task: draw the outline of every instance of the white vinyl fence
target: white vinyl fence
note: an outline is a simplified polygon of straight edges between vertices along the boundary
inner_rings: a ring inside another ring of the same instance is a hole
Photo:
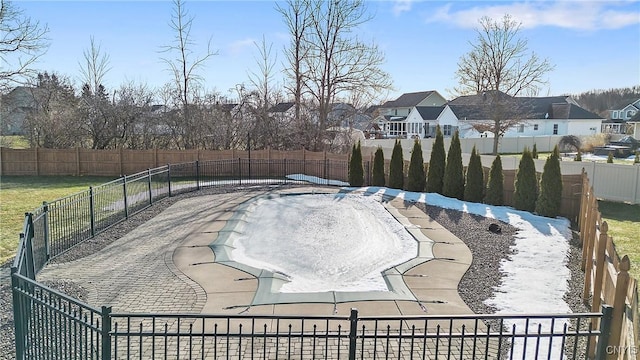
[[[560,162],[562,175],[580,174],[584,167],[596,196],[601,199],[618,202],[627,202],[633,204],[640,204],[640,164],[612,164],[590,161],[565,161]],[[500,142],[500,153],[521,153],[526,145],[530,150],[535,142],[538,152],[550,152],[562,136],[546,136],[544,137],[533,137],[503,138]],[[475,139],[460,139],[463,156],[463,162],[466,167],[469,160],[469,155],[474,145],[482,153],[492,153],[493,138],[477,138]],[[366,140],[363,144],[363,156],[365,160],[375,152],[378,147],[382,147],[386,159],[391,157],[394,139],[383,139],[381,140]],[[501,156],[503,169],[517,169],[519,164],[519,158],[515,157]],[[424,161],[428,162],[430,157],[433,139],[421,139]],[[409,161],[414,140],[410,139],[401,139],[404,159]],[[489,168],[495,156],[489,155],[481,155],[482,165]],[[535,163],[537,172],[542,172],[546,160],[536,159]],[[445,149],[449,148],[451,138],[444,138]]]

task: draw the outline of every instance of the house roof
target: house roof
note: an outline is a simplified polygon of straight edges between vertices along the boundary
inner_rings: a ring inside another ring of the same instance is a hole
[[[224,111],[230,111],[234,109],[238,104],[232,103],[225,103],[223,104],[219,104],[221,110],[222,109]]]
[[[408,93],[403,94],[395,100],[388,101],[384,103],[381,107],[385,108],[396,107],[413,107],[418,105],[422,101],[436,91],[430,90],[432,91],[427,91]]]
[[[497,98],[510,100],[514,98],[513,97],[503,92],[497,91],[487,91],[482,93],[471,95],[460,96],[448,102],[448,104],[457,105],[482,105],[491,102],[492,98]]]
[[[372,122],[368,124],[367,125],[364,129],[364,131],[379,131],[381,130],[378,124],[374,122]]]
[[[387,115],[385,115],[383,116],[386,121],[398,121],[398,122],[406,120],[407,117],[405,116]]]
[[[294,106],[295,102],[281,102],[271,107],[268,111],[268,112],[273,113],[283,113],[290,109],[290,108]]]
[[[364,113],[370,115],[374,113],[377,110],[383,106],[381,105],[371,105],[366,109]]]
[[[490,111],[490,107],[487,105],[449,105],[449,107],[453,112],[459,120],[486,120],[491,119]]]
[[[504,93],[498,93],[508,105],[508,116],[519,116],[525,119],[601,119],[602,117],[579,106],[574,103],[569,96],[533,97],[512,97]],[[490,96],[486,94],[481,94],[459,97],[447,103],[459,119],[468,119],[483,120],[492,118],[491,111]]]
[[[417,106],[416,109],[424,121],[425,120],[436,120],[443,110],[445,106]]]

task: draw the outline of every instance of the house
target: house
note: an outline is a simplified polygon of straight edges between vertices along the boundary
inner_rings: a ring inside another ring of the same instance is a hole
[[[627,133],[634,137],[636,139],[640,139],[640,112],[637,112],[636,115],[627,122]]]
[[[24,135],[25,131],[23,128],[28,113],[37,109],[37,102],[35,94],[39,90],[35,88],[23,86],[18,86],[0,98],[0,134],[5,135]]]
[[[446,103],[446,99],[435,90],[416,92],[403,94],[395,100],[388,101],[378,108],[379,115],[374,120],[385,134],[388,137],[400,137],[402,138],[419,136],[424,137],[425,130],[423,128],[424,124],[419,122],[414,114],[413,122],[409,123],[406,121],[412,110],[417,107],[427,107],[442,106]]]
[[[581,108],[570,96],[536,97],[512,97],[504,93],[490,94],[481,94],[459,97],[448,102],[429,106],[414,105],[405,116],[400,111],[398,116],[387,114],[378,120],[386,126],[382,128],[388,137],[417,138],[434,137],[436,125],[440,125],[444,137],[452,136],[457,129],[461,137],[468,138],[494,136],[491,132],[479,132],[475,127],[480,124],[492,124],[498,107],[494,106],[491,100],[497,96],[501,98],[500,104],[507,104],[500,115],[516,124],[507,130],[504,137],[555,135],[591,135],[598,132],[604,119],[598,115]],[[392,111],[405,109],[399,106],[394,109],[395,101],[385,107]]]
[[[608,118],[603,122],[601,132],[612,134],[625,134],[629,125],[633,126],[634,125],[629,123],[635,121],[634,119],[640,112],[640,99],[639,99],[627,105],[620,109],[608,110]]]
[[[284,123],[290,120],[295,118],[295,102],[281,102],[277,104],[272,106],[268,111],[269,116],[273,118],[280,123]]]
[[[339,102],[330,104],[331,109],[327,115],[327,126],[333,128],[355,128],[361,130],[363,130],[370,121],[371,117],[363,113],[352,105],[348,103]],[[291,120],[295,118],[295,102],[281,102],[269,108],[268,112],[270,116],[280,121]],[[315,116],[313,112],[309,115],[313,118],[317,118],[317,113]]]

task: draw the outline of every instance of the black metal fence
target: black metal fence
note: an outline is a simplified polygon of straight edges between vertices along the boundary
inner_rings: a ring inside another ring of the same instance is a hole
[[[11,272],[17,359],[256,359],[479,359],[520,358],[524,359],[603,358],[607,352],[608,327],[611,319],[611,308],[603,308],[603,313],[540,315],[413,316],[409,317],[360,317],[354,308],[349,317],[331,316],[316,317],[177,314],[113,314],[110,307],[95,308],[36,282],[35,276],[49,260],[165,197],[208,187],[300,183],[310,179],[323,185],[344,185],[348,175],[348,164],[343,161],[304,161],[235,159],[169,165],[125,177],[43,205],[25,216],[24,229]],[[597,345],[595,354],[585,354],[594,341]],[[590,325],[594,321],[600,324],[598,331]]]

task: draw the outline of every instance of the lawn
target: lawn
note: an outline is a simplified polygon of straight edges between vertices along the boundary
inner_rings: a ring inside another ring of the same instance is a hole
[[[607,156],[601,156],[593,155],[589,153],[582,153],[582,162],[594,162],[607,163]],[[614,164],[630,165],[634,165],[634,157],[630,157],[626,159],[616,158],[612,159]],[[560,153],[562,161],[574,161],[575,153]],[[509,153],[507,154],[500,154],[501,157],[514,157],[520,159],[522,155],[521,153]],[[542,160],[546,160],[550,156],[551,152],[543,152],[538,154],[538,159]]]
[[[12,135],[12,136],[7,135],[5,136],[0,136],[0,146],[2,146],[14,149],[28,149],[30,146],[29,141],[23,136]]]
[[[19,234],[22,230],[25,212],[29,212],[40,206],[43,201],[50,201],[85,190],[90,186],[96,186],[114,179],[109,177],[75,177],[71,176],[61,177],[57,176],[53,177],[43,176],[39,177],[33,176],[3,176],[0,180],[0,265],[14,256],[19,239]]]
[[[640,280],[640,204],[633,205],[606,201],[599,201],[598,205],[603,219],[606,220],[609,226],[609,235],[612,236],[617,251],[620,256],[628,255],[631,262],[630,276]]]

